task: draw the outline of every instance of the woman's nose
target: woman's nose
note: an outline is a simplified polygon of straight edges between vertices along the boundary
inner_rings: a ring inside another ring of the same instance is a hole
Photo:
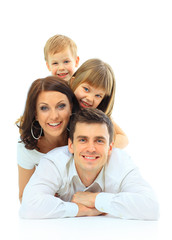
[[[58,118],[59,115],[57,110],[52,110],[50,114],[50,118],[53,120],[59,119]]]

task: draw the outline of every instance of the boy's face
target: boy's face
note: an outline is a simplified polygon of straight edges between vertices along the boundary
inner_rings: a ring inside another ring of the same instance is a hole
[[[100,172],[102,168],[106,163],[107,162],[112,150],[112,142],[110,145],[109,140],[109,135],[108,130],[106,124],[96,123],[89,124],[87,123],[83,123],[77,122],[76,127],[73,138],[73,144],[69,138],[68,142],[68,146],[69,150],[74,156],[75,165],[79,175],[82,179],[82,174],[90,173],[94,173],[95,176]]]
[[[75,68],[78,66],[79,62],[79,58],[77,55],[76,60],[73,56],[69,47],[67,47],[67,48],[60,52],[53,55],[49,54],[48,56],[48,60],[46,63],[46,64],[48,68],[50,72],[51,70],[52,75],[55,75],[59,77],[59,79],[61,79],[67,81],[71,78],[75,71]]]

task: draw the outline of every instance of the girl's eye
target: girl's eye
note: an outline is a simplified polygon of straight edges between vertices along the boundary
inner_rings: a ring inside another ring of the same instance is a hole
[[[83,87],[86,92],[88,92],[90,90],[86,87]]]
[[[57,65],[59,63],[55,62],[53,63],[51,64],[53,65]]]
[[[60,104],[59,106],[58,104],[58,109],[62,110],[63,109],[65,108],[66,104]]]
[[[67,60],[65,61],[63,62],[65,63],[69,63],[71,61]]]
[[[97,93],[96,97],[101,98],[102,98],[102,96],[98,94]]]
[[[39,108],[43,111],[49,110],[48,109],[48,107],[46,106],[42,106]]]

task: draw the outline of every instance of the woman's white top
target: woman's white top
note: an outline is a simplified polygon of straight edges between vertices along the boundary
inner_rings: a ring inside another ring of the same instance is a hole
[[[40,160],[45,154],[38,151],[34,149],[35,150],[30,150],[26,148],[25,147],[24,143],[23,142],[19,143],[18,141],[17,146],[17,162],[20,167],[27,169],[32,169],[39,164]]]

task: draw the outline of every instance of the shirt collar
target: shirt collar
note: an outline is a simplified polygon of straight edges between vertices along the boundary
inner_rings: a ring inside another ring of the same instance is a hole
[[[105,180],[104,175],[104,167],[103,167],[99,174],[92,184],[88,187],[85,189],[89,189],[91,187],[96,183],[99,185],[103,192],[104,190],[105,183],[104,178]],[[69,166],[69,181],[71,182],[74,176],[75,178],[75,176],[78,177],[78,179],[80,179],[77,172],[74,161],[74,160],[72,156]]]

